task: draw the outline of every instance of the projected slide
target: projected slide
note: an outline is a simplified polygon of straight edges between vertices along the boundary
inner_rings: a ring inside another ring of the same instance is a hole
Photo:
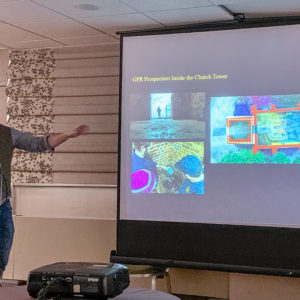
[[[300,95],[279,95],[257,96],[223,97],[211,97],[211,163],[250,163],[273,164],[279,163],[284,164],[291,164],[300,163]]]
[[[131,185],[132,193],[166,193],[189,194],[204,194],[204,167],[203,163],[204,155],[204,142],[150,142],[138,141],[132,143],[132,162]]]
[[[130,107],[135,110],[130,113],[133,119],[130,123],[130,138],[135,140],[146,139],[205,139],[205,123],[204,121],[205,93],[152,93],[150,94],[136,94],[130,96]]]

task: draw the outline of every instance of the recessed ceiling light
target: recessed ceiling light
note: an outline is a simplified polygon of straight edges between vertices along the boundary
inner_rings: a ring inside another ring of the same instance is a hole
[[[99,8],[98,6],[91,4],[77,4],[79,5],[75,5],[74,7],[79,9],[89,11],[98,10]]]

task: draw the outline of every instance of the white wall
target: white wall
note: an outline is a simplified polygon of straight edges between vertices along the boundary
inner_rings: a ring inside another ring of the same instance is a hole
[[[7,50],[0,50],[0,123],[5,124],[6,120],[6,100],[7,102],[5,91],[7,79],[8,59],[9,51]]]

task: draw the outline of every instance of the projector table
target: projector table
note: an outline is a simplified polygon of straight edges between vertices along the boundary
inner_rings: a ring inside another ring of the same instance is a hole
[[[180,300],[178,297],[162,292],[154,290],[145,289],[137,288],[127,288],[122,294],[118,296],[113,298],[108,298],[115,300]],[[18,286],[14,287],[8,287],[0,288],[0,299],[7,300],[32,300],[27,291],[26,286]],[[81,299],[83,300],[87,298],[81,298],[75,297],[76,300]]]

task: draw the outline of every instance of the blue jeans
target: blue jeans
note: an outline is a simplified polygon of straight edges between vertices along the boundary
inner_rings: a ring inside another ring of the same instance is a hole
[[[5,201],[0,207],[0,277],[3,271],[4,271],[7,264],[12,244],[14,232],[14,226],[12,218],[12,209],[9,200]]]

